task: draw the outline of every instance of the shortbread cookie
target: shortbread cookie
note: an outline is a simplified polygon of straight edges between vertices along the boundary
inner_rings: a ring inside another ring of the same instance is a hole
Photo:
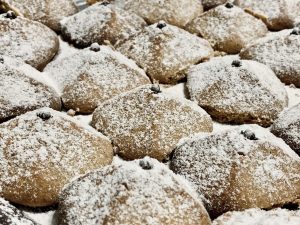
[[[0,184],[0,195],[9,201],[23,205],[35,207],[52,205],[57,203],[58,199],[58,195],[64,185],[68,183],[73,177],[83,174],[90,170],[100,168],[111,163],[113,155],[113,150],[110,141],[105,137],[91,128],[85,127],[63,113],[55,111],[49,108],[43,108],[29,112],[0,125]]]
[[[276,206],[280,206],[292,202],[300,196],[300,159],[298,155],[284,143],[281,139],[277,138],[267,130],[256,125],[244,125],[236,128],[206,136],[202,135],[195,136],[186,140],[175,149],[171,163],[171,169],[176,173],[182,175],[196,186],[199,193],[203,194],[206,199],[206,208],[212,217],[218,216],[227,211],[240,210],[251,208],[262,208],[267,209]]]
[[[180,225],[184,224],[195,225],[210,225],[210,219],[198,196],[185,182],[182,178],[177,176],[164,165],[153,159],[147,157],[143,159],[129,162],[116,162],[111,165],[89,173],[75,180],[62,191],[58,212],[59,224],[64,225],[78,225],[82,224],[97,225],[112,224],[135,225],[145,224],[160,225]]]
[[[1,198],[0,199],[0,224],[3,225],[38,225],[33,221],[25,216],[24,213],[19,210],[13,206],[8,202]]]
[[[42,77],[41,73],[30,66],[22,62],[14,60],[8,57],[0,56],[0,123],[7,120],[24,113],[41,107],[50,107],[57,110],[61,110],[61,102],[60,98],[56,92],[51,88],[38,80],[42,80],[38,76]]]
[[[104,101],[117,95],[142,85],[149,84],[150,81],[143,70],[138,67],[135,63],[119,53],[106,46],[99,46],[98,44],[94,44],[89,48],[85,49],[52,63],[45,69],[58,84],[62,94],[62,100],[65,107],[83,113],[92,113],[97,106]]]
[[[239,53],[241,49],[247,45],[250,42],[258,38],[265,36],[268,31],[266,25],[260,20],[248,14],[238,7],[229,2],[224,5],[219,6],[210,10],[196,18],[190,23],[187,26],[187,30],[191,32],[201,36],[209,41],[215,50],[222,51],[232,54]]]
[[[254,42],[241,51],[240,56],[243,59],[249,59],[257,61],[267,65],[272,69],[282,82],[289,84],[293,84],[298,87],[300,87],[300,52],[295,49],[300,49],[300,28],[293,28],[295,29],[286,30],[279,32],[271,34]]]
[[[5,4],[8,10],[9,9],[15,10],[18,14],[23,16],[31,20],[34,20],[42,23],[56,31],[60,31],[60,26],[59,21],[65,17],[75,14],[78,10],[73,1],[71,0],[60,0],[59,2],[56,0],[0,0],[0,5]]]
[[[130,39],[117,49],[140,65],[153,80],[157,80],[162,83],[175,83],[185,77],[185,70],[192,65],[210,57],[213,52],[213,50],[207,41],[189,33],[186,31],[174,26],[167,24],[163,22],[159,22],[145,28],[142,32]]]
[[[300,16],[300,0],[235,0],[235,4],[245,9],[249,13],[255,16],[265,22],[269,29],[274,30],[279,30],[291,28],[295,25],[296,18]]]
[[[300,155],[300,104],[298,104],[293,107],[283,112],[280,116],[274,123],[271,128],[271,132],[278,137],[282,138],[294,151]]]
[[[146,24],[144,20],[140,17],[133,13],[128,12],[118,8],[110,4],[105,2],[106,3],[98,3],[85,9],[78,13],[72,16],[66,18],[61,21],[62,31],[62,35],[65,39],[79,47],[86,47],[90,45],[95,42],[102,44],[108,41],[113,45],[122,42],[141,30]]]
[[[221,122],[227,122],[240,124],[243,123],[256,123],[265,126],[269,126],[277,118],[279,113],[288,105],[288,97],[284,86],[272,71],[266,66],[257,62],[248,60],[232,60],[232,57],[220,57],[213,60],[195,66],[188,71],[187,81],[187,85],[191,99],[195,101],[209,113],[212,117]]]
[[[267,211],[259,209],[250,209],[240,212],[237,211],[233,212],[229,212],[224,214],[215,220],[213,221],[213,225],[269,225],[295,225],[300,224],[300,210],[291,211],[284,209],[277,208],[273,210]]]
[[[29,20],[19,16],[17,18],[13,12],[2,14],[0,16],[0,53],[11,57],[20,59],[23,61],[40,70],[54,57],[58,50],[59,42],[56,34],[52,30],[41,23]]]
[[[105,102],[96,109],[93,115],[92,125],[98,130],[102,132],[110,138],[115,146],[119,155],[126,159],[133,159],[142,158],[148,156],[161,160],[166,159],[172,151],[180,139],[194,133],[201,132],[212,132],[212,121],[208,114],[194,103],[184,99],[176,98],[161,91],[158,86],[146,85],[141,87],[120,95]]]

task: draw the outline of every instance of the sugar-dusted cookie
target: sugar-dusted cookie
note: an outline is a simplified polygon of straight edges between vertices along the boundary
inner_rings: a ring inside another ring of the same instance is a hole
[[[212,55],[213,51],[209,43],[205,40],[189,33],[189,32],[161,21],[145,28],[144,30],[121,45],[117,49],[130,58],[131,58],[141,67],[142,67],[153,80],[157,80],[162,83],[175,83],[185,77],[185,72],[190,66],[210,57]]]
[[[182,142],[175,150],[171,163],[171,169],[176,173],[182,175],[196,186],[198,193],[203,194],[206,199],[205,203],[208,211],[212,217],[216,217],[227,211],[239,211],[250,208],[261,208],[266,209],[290,203],[300,197],[300,157],[280,139],[271,134],[268,130],[255,125],[243,125],[235,128],[208,135],[197,135]]]
[[[93,169],[100,168],[111,163],[113,155],[113,150],[110,141],[100,133],[89,127],[84,127],[74,119],[60,112],[55,111],[49,108],[42,108],[37,110],[29,112],[0,125],[0,196],[12,202],[27,206],[37,207],[53,205],[57,203],[59,193],[65,184],[66,184],[74,177],[85,173]]]
[[[135,225],[145,224],[160,225],[181,225],[185,224],[192,225],[210,225],[210,219],[198,196],[186,183],[181,177],[177,176],[164,165],[153,159],[146,158],[129,162],[115,162],[111,165],[99,170],[93,171],[71,182],[61,193],[58,214],[59,224],[64,225],[78,225],[82,224],[97,225],[112,224]]]

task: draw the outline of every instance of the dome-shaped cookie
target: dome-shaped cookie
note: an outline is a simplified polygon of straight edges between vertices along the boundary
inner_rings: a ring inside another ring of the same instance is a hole
[[[295,225],[300,224],[300,210],[291,211],[284,209],[277,208],[273,210],[267,211],[259,209],[250,209],[240,212],[237,211],[233,212],[229,212],[224,214],[215,220],[214,220],[212,224],[215,225],[268,225],[272,224],[273,225]]]
[[[42,24],[38,22],[32,21],[25,18],[19,16],[15,18],[15,15],[11,12],[3,14],[0,15],[0,53],[14,58],[17,58],[23,61],[40,70],[44,68],[47,63],[54,57],[58,50],[59,42],[56,34],[49,28]]]
[[[231,3],[226,3],[210,10],[196,18],[191,22],[187,26],[187,30],[191,32],[201,36],[207,40],[208,40],[215,50],[226,52],[231,54],[235,54],[240,52],[240,50],[244,47],[250,42],[258,38],[265,36],[268,30],[264,23],[260,20],[245,12],[240,8],[235,6]]]
[[[272,69],[282,82],[289,84],[293,84],[298,87],[300,87],[300,53],[298,50],[300,47],[300,28],[296,28],[289,30],[285,30],[277,33],[273,33],[264,38],[259,39],[251,44],[241,51],[240,56],[243,59],[249,59],[257,61],[262,63],[268,66]]]
[[[294,151],[300,155],[300,104],[298,104],[293,107],[287,110],[280,114],[279,118],[274,122],[271,128],[271,132],[278,137],[282,138]]]
[[[138,67],[135,63],[119,53],[106,46],[99,46],[98,44],[94,44],[89,48],[85,49],[52,63],[45,69],[58,84],[62,94],[62,100],[65,107],[83,113],[91,113],[100,103],[121,93],[135,88],[142,85],[149,84],[150,81],[143,70]]]
[[[143,18],[150,24],[156,23],[163,20],[170,24],[180,27],[185,27],[185,25],[193,19],[198,16],[203,12],[203,8],[200,0],[195,0],[162,0],[158,1],[140,0],[139,1],[133,0],[112,0],[111,2],[115,5],[125,10],[135,13]]]
[[[41,107],[50,107],[57,110],[61,110],[61,102],[60,98],[56,92],[51,88],[45,84],[39,81],[42,77],[41,73],[30,66],[20,61],[14,60],[8,57],[0,56],[0,123],[7,120],[24,113]]]
[[[300,158],[281,139],[277,138],[265,129],[255,125],[244,125],[236,128],[210,135],[195,136],[188,139],[176,148],[171,163],[171,169],[176,173],[182,175],[196,186],[199,193],[203,194],[206,199],[206,207],[210,214],[214,217],[228,211],[248,209],[249,208],[269,208],[289,203],[300,197]]]
[[[296,18],[300,16],[300,0],[235,0],[235,4],[236,4],[242,8],[246,9],[247,12],[261,19],[267,25],[269,29],[274,30],[280,30],[288,28],[292,28],[295,24]]]
[[[248,60],[234,60],[230,57],[220,57],[215,59],[198,65],[190,69],[187,78],[187,86],[192,100],[197,102],[203,108],[214,118],[218,121],[223,122],[238,123],[257,123],[264,126],[269,126],[277,118],[279,113],[288,105],[288,97],[286,92],[284,86],[271,70],[266,66],[257,62]]]
[[[145,224],[158,225],[180,225],[184,224],[193,225],[211,225],[210,220],[208,215],[197,195],[182,178],[177,176],[164,165],[147,157],[145,159],[128,162],[115,162],[111,165],[89,173],[75,180],[62,191],[58,212],[59,224],[64,225],[76,225],[83,224],[96,225],[112,224],[135,225]]]
[[[101,134],[90,128],[84,127],[75,120],[68,116],[60,112],[55,111],[49,108],[43,108],[29,112],[0,125],[0,195],[9,201],[23,205],[36,207],[56,204],[58,200],[58,195],[64,185],[70,181],[73,177],[83,174],[90,170],[100,168],[111,163],[113,155],[113,150],[110,141]]]
[[[0,224],[3,225],[38,225],[33,221],[25,216],[24,213],[19,210],[13,206],[8,202],[1,198],[0,199]]]
[[[73,1],[71,0],[59,0],[61,1],[53,0],[1,0],[0,5],[5,3],[6,8],[9,9],[15,10],[18,14],[23,16],[31,20],[37,21],[42,23],[56,31],[60,31],[60,26],[59,21],[65,17],[75,14],[78,10]]]
[[[122,42],[141,30],[146,24],[144,20],[140,17],[133,13],[130,13],[116,7],[111,4],[104,2],[106,3],[98,3],[85,9],[78,13],[72,16],[66,18],[61,21],[62,31],[62,36],[67,40],[79,47],[86,47],[90,45],[95,42],[102,44],[106,41],[108,41],[113,45]]]
[[[159,87],[155,85],[146,85],[115,97],[101,104],[95,111],[93,115],[92,125],[98,130],[102,132],[110,138],[117,149],[117,153],[122,157],[126,159],[133,159],[142,158],[148,156],[161,160],[166,159],[175,147],[178,141],[182,138],[194,133],[201,132],[212,132],[212,121],[208,114],[194,103],[185,99],[175,98],[173,96],[163,92],[161,93]]]
[[[160,22],[147,27],[137,35],[130,39],[117,49],[130,58],[132,58],[139,66],[143,68],[152,79],[157,80],[162,83],[175,83],[179,80],[185,77],[185,70],[192,65],[197,63],[209,57],[213,52],[213,50],[207,41],[189,33],[189,32],[174,26],[161,22]]]

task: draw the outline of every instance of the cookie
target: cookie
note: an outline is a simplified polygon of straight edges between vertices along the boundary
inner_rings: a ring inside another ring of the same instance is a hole
[[[281,139],[277,138],[267,130],[255,125],[244,125],[235,128],[209,135],[196,135],[184,141],[175,149],[171,163],[171,168],[174,172],[184,176],[188,180],[196,186],[198,193],[204,194],[205,200],[206,208],[213,218],[222,214],[228,211],[238,211],[250,208],[260,208],[267,209],[292,202],[300,196],[300,157],[284,143]]]
[[[55,0],[1,0],[0,5],[5,4],[7,9],[11,9],[16,11],[20,15],[32,20],[40,22],[54,30],[58,32],[60,31],[60,26],[59,21],[65,17],[70,16],[78,12],[77,8],[72,0],[60,0],[59,3]]]
[[[177,143],[180,139],[193,133],[202,132],[212,132],[212,121],[208,114],[194,103],[184,99],[176,98],[160,90],[159,86],[146,85],[138,88],[131,91],[117,96],[103,103],[94,112],[92,122],[92,126],[106,135],[112,140],[117,152],[122,158],[129,159],[134,159],[141,158],[148,156],[161,160],[165,160],[175,147]]]
[[[50,107],[56,110],[61,110],[61,102],[60,98],[56,92],[49,86],[42,82],[42,74],[30,66],[22,62],[23,61],[14,60],[8,57],[0,56],[0,123],[22,114],[29,111],[42,107]]]
[[[132,59],[141,67],[142,67],[151,78],[160,82],[160,83],[173,84],[185,77],[185,70],[191,66],[209,57],[213,54],[213,50],[207,41],[189,33],[184,30],[161,21],[160,22],[147,27],[141,32],[127,41],[116,49],[120,51],[125,55]]]
[[[248,59],[257,61],[262,63],[268,66],[272,69],[282,82],[289,84],[293,84],[298,87],[300,87],[300,55],[299,51],[294,50],[300,48],[300,28],[293,28],[295,29],[285,30],[280,32],[272,33],[266,37],[258,40],[254,42],[246,47],[241,51],[240,56],[243,59]]]
[[[279,117],[273,124],[271,127],[271,132],[278,137],[282,138],[294,151],[300,155],[300,104],[298,104],[293,107],[283,112]]]
[[[210,219],[198,196],[186,183],[186,181],[172,173],[166,166],[153,159],[147,157],[141,160],[116,162],[111,165],[99,170],[93,171],[75,180],[64,189],[60,196],[60,201],[58,213],[59,224],[64,225],[73,224],[71,225],[87,224],[91,225],[106,224],[141,225],[142,224],[165,225],[173,224],[178,225],[186,224],[193,225],[210,225]]]
[[[241,49],[247,45],[250,42],[266,35],[268,31],[266,25],[260,20],[250,15],[243,10],[229,2],[224,5],[221,5],[208,11],[196,18],[187,25],[186,29],[192,33],[199,35],[205,39],[208,40],[215,50],[222,51],[230,54],[234,54],[239,53]]]
[[[300,210],[292,211],[287,210],[278,208],[273,210],[267,211],[259,209],[250,209],[240,212],[234,211],[236,212],[230,212],[226,213],[215,220],[214,220],[212,224],[215,225],[258,225],[256,224],[263,225],[271,225],[269,224],[276,225],[293,225],[300,224]]]
[[[203,108],[216,120],[220,122],[225,122],[238,124],[249,123],[256,123],[265,126],[270,126],[277,117],[280,112],[288,105],[288,97],[284,86],[272,71],[266,66],[257,62],[248,60],[234,60],[230,57],[217,57],[213,60],[195,66],[188,71],[187,81],[187,85],[191,99],[199,104]]]
[[[138,1],[134,0],[110,0],[115,5],[123,9],[137,14],[143,18],[149,24],[158,23],[161,19],[172,25],[184,28],[186,24],[199,15],[204,11],[202,6],[201,1],[195,0],[176,0],[178,1],[168,0],[155,1],[143,0]]]
[[[150,81],[143,70],[138,67],[135,63],[119,53],[106,46],[99,46],[98,44],[94,44],[89,48],[79,51],[74,54],[65,57],[51,64],[45,69],[58,84],[62,94],[62,99],[64,106],[68,109],[72,109],[81,113],[92,113],[99,104],[119,94],[130,90],[142,85],[149,84]]]
[[[105,2],[106,3],[98,3],[85,9],[74,15],[66,18],[61,21],[62,31],[62,35],[64,38],[78,47],[86,47],[90,45],[95,42],[102,44],[108,41],[113,45],[122,42],[141,30],[146,24],[144,20],[140,17],[133,13],[125,11]]]
[[[263,21],[267,25],[270,30],[279,30],[291,28],[295,25],[296,18],[300,16],[300,0],[243,0],[235,0],[235,4],[243,8],[249,13],[255,16]]]
[[[74,119],[60,112],[55,111],[49,108],[42,108],[37,110],[29,112],[0,125],[0,184],[0,195],[9,201],[26,206],[39,207],[52,205],[57,203],[59,193],[65,184],[67,184],[73,177],[84,174],[90,170],[100,168],[111,163],[113,155],[113,150],[110,141],[105,137],[91,128],[85,127],[80,124]]]
[[[23,61],[40,70],[42,70],[49,61],[54,57],[58,50],[59,44],[57,36],[52,30],[41,23],[29,20],[20,16],[16,17],[13,12],[2,14],[0,16],[0,53],[9,56],[13,58],[17,58]]]
[[[0,199],[0,221],[1,225],[38,225],[33,221],[25,216],[24,213],[19,210],[13,206],[8,202],[1,198]]]

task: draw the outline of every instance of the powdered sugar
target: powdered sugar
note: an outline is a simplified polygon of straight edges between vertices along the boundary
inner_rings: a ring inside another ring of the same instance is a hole
[[[213,221],[213,225],[269,225],[271,224],[274,225],[296,225],[300,224],[300,210],[291,211],[284,209],[276,209],[268,211],[263,210],[259,209],[251,209],[240,212],[229,212],[225,214]]]

